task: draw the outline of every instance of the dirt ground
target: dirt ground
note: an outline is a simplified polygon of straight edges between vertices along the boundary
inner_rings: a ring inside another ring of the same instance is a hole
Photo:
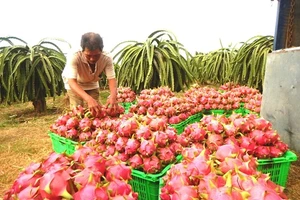
[[[291,162],[291,164],[290,169],[286,186],[285,191],[285,192],[290,200],[299,200],[300,198],[300,154],[296,152],[295,152],[298,158],[297,161]]]

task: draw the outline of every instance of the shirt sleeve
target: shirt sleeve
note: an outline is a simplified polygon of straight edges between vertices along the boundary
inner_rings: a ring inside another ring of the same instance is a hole
[[[76,58],[75,54],[71,54],[67,56],[66,63],[65,67],[62,74],[63,78],[70,79],[76,79],[77,77],[77,73],[78,73],[77,71]]]

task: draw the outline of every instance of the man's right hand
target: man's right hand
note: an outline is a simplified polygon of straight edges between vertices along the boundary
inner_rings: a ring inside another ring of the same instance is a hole
[[[87,104],[89,109],[93,115],[94,116],[96,116],[100,115],[101,110],[102,106],[101,103],[100,103],[96,100],[94,98],[90,97],[87,101]]]

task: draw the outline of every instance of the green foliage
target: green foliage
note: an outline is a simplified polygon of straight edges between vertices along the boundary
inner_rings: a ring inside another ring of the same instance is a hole
[[[197,53],[190,61],[190,71],[194,74],[196,79],[198,83],[203,84],[209,83],[212,84],[223,84],[227,82],[233,82],[242,85],[246,85],[250,87],[258,89],[262,92],[262,85],[264,80],[267,55],[272,52],[273,46],[273,36],[255,36],[243,43],[242,42],[239,48],[234,47],[232,48],[225,48],[223,47],[215,51],[212,51],[206,54],[202,53]]]
[[[230,81],[230,79],[229,75],[231,74],[232,66],[232,61],[236,53],[235,49],[226,48],[222,48],[215,51],[212,51],[206,54],[200,53],[196,54],[191,60],[191,66],[192,70],[194,73],[192,74],[197,74],[197,82],[201,84],[209,83],[216,84],[223,84]]]
[[[47,97],[54,97],[61,94],[64,90],[63,79],[60,77],[66,61],[66,57],[60,48],[54,43],[46,39],[41,40],[37,45],[30,47],[21,39],[14,37],[10,37],[4,38],[0,38],[0,42],[6,41],[9,45],[0,47],[0,101],[6,103],[17,102],[21,102],[41,100]],[[12,42],[15,39],[23,42],[23,45],[16,45]]]
[[[273,36],[256,36],[250,39],[242,44],[233,60],[232,73],[230,74],[230,78],[233,82],[238,83],[242,85],[246,85],[250,87],[256,88],[262,91],[262,87],[264,79],[265,73],[265,68],[267,59],[267,55],[272,52],[274,39]]]
[[[188,87],[195,80],[189,69],[189,60],[191,57],[190,53],[178,42],[174,34],[165,30],[159,30],[150,34],[144,43],[133,41],[126,41],[120,43],[113,48],[112,52],[122,45],[128,44],[115,54],[114,59],[119,67],[118,74],[118,86],[129,87],[137,93],[144,89],[148,89],[163,86],[169,86],[172,91],[180,91]]]

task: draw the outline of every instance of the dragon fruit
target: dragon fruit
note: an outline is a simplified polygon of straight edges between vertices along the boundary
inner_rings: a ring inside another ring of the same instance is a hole
[[[32,164],[24,170],[14,182],[11,188],[4,194],[4,200],[19,199],[34,199],[38,200],[47,199],[57,200],[62,199],[112,199],[113,197],[124,196],[128,196],[129,199],[136,200],[138,199],[138,194],[132,191],[132,189],[128,182],[131,178],[131,168],[113,156],[109,157],[104,157],[90,147],[79,147],[77,151],[71,156],[63,154],[52,153],[45,159],[38,163]]]
[[[143,168],[144,172],[152,174],[154,174],[160,171],[162,167],[162,166],[158,157],[154,155],[150,156],[152,157],[147,157],[143,159]]]
[[[161,147],[157,149],[157,157],[161,160],[163,164],[167,164],[172,163],[176,160],[176,157],[173,151],[168,147]]]
[[[140,146],[140,142],[138,140],[130,138],[129,140],[128,138],[128,140],[125,147],[125,153],[129,155],[135,154]]]
[[[134,155],[128,159],[128,162],[129,166],[130,166],[134,169],[138,169],[142,168],[143,160],[143,158],[138,154],[136,154]]]
[[[109,200],[109,196],[107,192],[106,191],[106,187],[104,186],[100,186],[93,184],[87,184],[82,187],[73,195],[74,199],[75,200],[92,199],[98,199],[105,200]]]
[[[123,163],[120,163],[110,166],[106,169],[106,173],[105,176],[108,181],[111,181],[116,179],[123,180],[128,180],[132,179],[131,174],[131,168]]]
[[[145,157],[149,157],[153,155],[156,151],[156,145],[153,140],[142,140],[140,146],[138,150],[141,154],[141,155]]]

